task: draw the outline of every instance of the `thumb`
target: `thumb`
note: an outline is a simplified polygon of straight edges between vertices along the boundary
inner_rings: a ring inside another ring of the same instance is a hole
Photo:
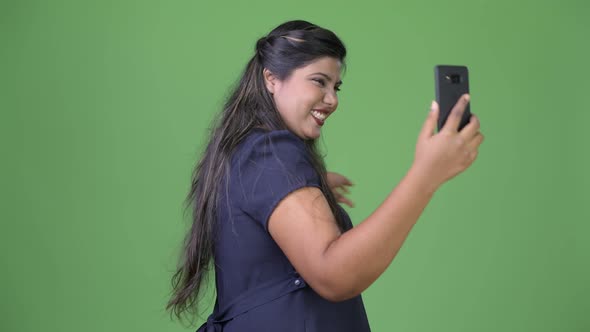
[[[426,139],[432,137],[435,133],[435,129],[436,129],[439,111],[439,107],[435,100],[431,105],[430,111],[426,120],[422,128],[420,135],[420,139]]]

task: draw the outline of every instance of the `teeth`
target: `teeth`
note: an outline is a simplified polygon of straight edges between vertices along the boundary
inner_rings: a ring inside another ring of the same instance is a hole
[[[321,120],[325,120],[327,117],[327,115],[321,112],[314,110],[310,112],[312,113],[311,114],[315,117]]]

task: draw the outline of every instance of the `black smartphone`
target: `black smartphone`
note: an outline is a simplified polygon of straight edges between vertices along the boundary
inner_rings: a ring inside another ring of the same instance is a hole
[[[437,65],[435,68],[435,82],[436,100],[439,106],[438,130],[440,131],[444,125],[452,109],[463,94],[469,93],[468,67],[464,66],[442,65]],[[470,106],[470,102],[466,107],[458,128],[459,131],[469,123],[471,117]]]

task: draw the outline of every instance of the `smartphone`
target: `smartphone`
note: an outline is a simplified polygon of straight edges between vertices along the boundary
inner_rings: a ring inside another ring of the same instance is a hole
[[[437,125],[439,131],[442,129],[451,111],[459,99],[464,94],[469,93],[468,67],[464,66],[442,65],[437,65],[435,68],[435,84],[436,100],[439,106],[439,117]],[[459,131],[469,123],[471,117],[470,106],[468,102],[458,128]]]

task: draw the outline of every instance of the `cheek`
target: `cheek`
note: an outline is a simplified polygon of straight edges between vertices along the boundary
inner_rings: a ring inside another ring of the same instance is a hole
[[[279,113],[282,115],[280,116],[287,117],[292,111],[293,107],[293,103],[290,96],[289,95],[281,94],[275,94],[274,97],[275,104]]]
[[[275,94],[275,103],[281,116],[287,118],[304,117],[313,107],[317,103],[318,97],[318,93],[313,89],[299,87],[299,89],[290,89],[288,93]]]
[[[322,98],[322,93],[318,88],[312,87],[308,87],[302,88],[299,92],[297,103],[299,112],[307,114],[308,113],[321,102]]]

